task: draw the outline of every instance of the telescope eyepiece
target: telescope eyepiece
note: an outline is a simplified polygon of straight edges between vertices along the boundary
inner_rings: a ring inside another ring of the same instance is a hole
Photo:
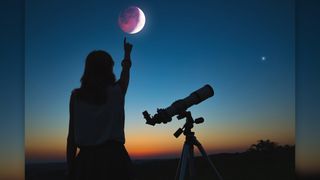
[[[155,124],[150,115],[146,110],[145,112],[144,110],[143,115],[146,120],[146,124],[148,124],[154,126]]]

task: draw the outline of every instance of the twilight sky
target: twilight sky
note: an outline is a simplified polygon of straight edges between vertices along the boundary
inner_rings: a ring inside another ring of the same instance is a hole
[[[57,161],[64,160],[68,121],[68,104],[71,91],[80,85],[80,78],[83,72],[85,56],[92,50],[101,49],[108,51],[115,61],[115,73],[118,78],[120,74],[120,65],[123,55],[122,43],[125,35],[118,26],[117,20],[120,11],[129,6],[134,5],[140,7],[146,15],[146,25],[140,33],[133,35],[127,35],[127,40],[133,44],[131,78],[126,98],[126,146],[133,159],[154,157],[158,158],[178,156],[182,147],[183,137],[176,139],[172,134],[184,123],[175,119],[170,123],[153,127],[145,124],[142,113],[146,109],[153,115],[157,108],[165,108],[174,101],[184,97],[206,84],[210,84],[215,89],[215,96],[189,109],[195,117],[203,116],[206,122],[195,127],[196,135],[205,148],[210,153],[243,151],[260,139],[269,139],[280,144],[295,144],[295,79],[294,2],[289,0],[279,1],[177,1],[71,1],[49,1],[31,0],[26,2],[25,31],[25,149],[27,162]]]
[[[319,92],[319,35],[320,25],[318,20],[320,3],[316,1],[297,0],[295,6],[293,1],[248,0],[244,1],[185,1],[181,2],[163,1],[102,1],[89,3],[74,1],[65,2],[61,0],[53,2],[12,0],[0,2],[0,42],[1,48],[0,57],[0,85],[1,91],[0,112],[0,179],[22,179],[24,175],[24,160],[28,162],[63,160],[64,156],[68,116],[67,110],[70,91],[79,85],[79,79],[82,74],[85,56],[93,49],[104,49],[112,54],[116,63],[115,72],[119,76],[122,53],[121,44],[124,36],[117,24],[117,16],[122,9],[131,5],[137,5],[144,11],[147,17],[146,28],[140,33],[127,39],[134,44],[132,76],[126,102],[127,124],[126,122],[127,147],[133,158],[166,157],[175,156],[180,152],[183,141],[182,137],[178,140],[171,134],[184,123],[175,119],[170,123],[153,127],[144,124],[141,112],[146,109],[153,114],[157,108],[166,107],[175,100],[186,96],[206,83],[212,84],[216,92],[215,96],[196,106],[190,108],[195,117],[203,116],[207,121],[195,128],[198,138],[209,152],[242,151],[259,138],[267,138],[280,143],[293,143],[296,139],[296,166],[298,170],[307,173],[319,172],[320,165],[319,146]],[[267,59],[261,62],[263,55]],[[26,153],[24,159],[24,142]]]

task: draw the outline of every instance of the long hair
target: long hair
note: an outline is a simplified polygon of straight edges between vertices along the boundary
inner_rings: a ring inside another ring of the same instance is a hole
[[[102,104],[106,102],[107,98],[107,87],[115,83],[115,76],[113,70],[114,62],[112,58],[107,52],[100,50],[97,50],[90,52],[86,59],[84,72],[81,78],[81,86],[79,90],[79,95],[80,99],[85,101],[89,103],[98,104]]]

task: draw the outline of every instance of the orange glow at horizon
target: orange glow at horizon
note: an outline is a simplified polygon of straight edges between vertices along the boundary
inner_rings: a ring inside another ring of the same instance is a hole
[[[183,135],[176,139],[172,134],[174,128],[168,130],[167,127],[163,128],[145,127],[141,128],[127,128],[126,133],[126,141],[125,146],[129,154],[132,159],[156,158],[179,157],[181,152],[184,141]],[[272,134],[262,134],[257,132],[245,131],[234,128],[222,129],[223,128],[217,129],[203,126],[203,127],[195,127],[196,136],[207,152],[209,154],[227,152],[241,152],[246,150],[252,144],[265,137],[269,137],[271,141],[274,141],[281,144],[294,144],[294,136],[290,133],[288,134],[284,134],[280,137],[273,136]],[[47,134],[42,136],[30,135],[26,135],[26,152],[25,150],[26,160],[40,160],[65,160],[66,146],[66,136],[67,132],[62,132],[55,136]],[[195,154],[200,155],[195,146]]]

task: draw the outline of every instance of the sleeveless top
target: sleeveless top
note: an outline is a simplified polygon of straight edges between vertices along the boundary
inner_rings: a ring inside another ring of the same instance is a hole
[[[107,88],[108,98],[105,104],[100,105],[90,104],[83,101],[78,98],[75,98],[73,108],[74,115],[73,116],[75,143],[79,146],[84,146],[99,145],[105,143],[106,141],[113,140],[125,143],[124,126],[124,95],[118,83],[114,85]]]

